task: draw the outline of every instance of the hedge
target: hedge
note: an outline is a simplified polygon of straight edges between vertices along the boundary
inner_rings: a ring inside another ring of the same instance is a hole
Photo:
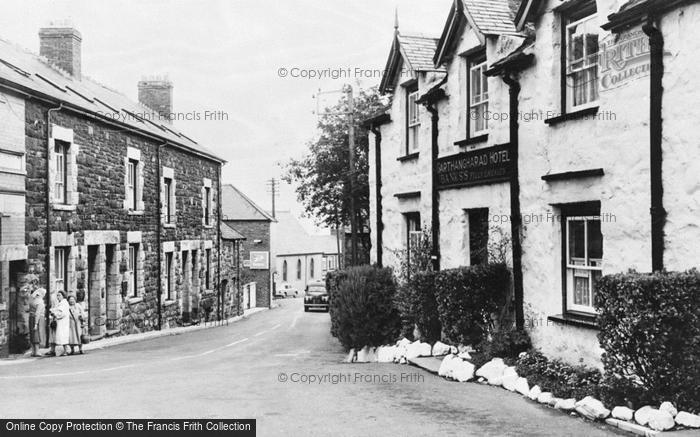
[[[580,365],[576,366],[565,363],[560,360],[550,360],[540,352],[532,350],[517,359],[516,366],[517,374],[527,379],[530,386],[539,385],[543,392],[551,392],[554,396],[567,399],[569,398],[582,399],[587,396],[592,396],[599,400],[601,390],[600,385],[602,378],[601,372],[597,369]]]
[[[414,272],[407,282],[399,287],[396,299],[396,305],[401,315],[404,334],[412,334],[414,325],[418,327],[421,335],[420,340],[431,343],[441,340],[441,327],[435,293],[435,273],[431,271]]]
[[[500,310],[506,302],[506,296],[510,281],[510,273],[506,265],[500,264],[485,264],[440,271],[435,275],[435,292],[439,317],[444,338],[448,342],[452,344],[477,345],[486,340],[489,330],[493,323],[492,315]]]
[[[394,342],[399,334],[401,325],[399,314],[394,305],[396,290],[396,283],[391,269],[371,266],[357,266],[327,278],[327,284],[330,291],[330,302],[331,332],[341,343],[347,349],[368,346],[377,346]]]
[[[605,369],[605,386],[609,388],[607,397],[618,402],[626,396],[628,401],[646,402],[658,404],[663,401],[672,401],[679,410],[700,411],[700,315],[700,274],[696,269],[685,272],[666,272],[647,274],[634,272],[605,276],[598,282],[595,304],[599,312],[598,322],[600,326],[598,338],[603,349],[602,361]]]

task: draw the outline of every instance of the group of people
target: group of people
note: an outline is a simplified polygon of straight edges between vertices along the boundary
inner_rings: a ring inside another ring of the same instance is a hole
[[[45,356],[62,356],[75,354],[77,348],[79,354],[83,354],[83,344],[89,341],[85,314],[85,310],[82,304],[77,302],[75,294],[70,294],[67,298],[65,292],[61,291],[51,295],[51,301],[47,319],[45,299],[46,293],[45,288],[39,288],[31,294],[29,317],[29,323],[30,339],[32,347],[32,356],[41,356],[38,349],[48,342],[51,350]],[[67,350],[70,345],[70,352]]]

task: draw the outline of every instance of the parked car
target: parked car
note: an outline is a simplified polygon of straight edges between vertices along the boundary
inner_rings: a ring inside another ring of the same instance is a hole
[[[278,288],[276,291],[276,296],[279,297],[295,297],[299,296],[299,291],[295,288],[289,284],[285,284],[281,287],[283,288]]]
[[[304,310],[307,312],[312,309],[321,309],[327,312],[329,311],[329,297],[325,283],[321,282],[309,283],[305,289],[304,304]]]

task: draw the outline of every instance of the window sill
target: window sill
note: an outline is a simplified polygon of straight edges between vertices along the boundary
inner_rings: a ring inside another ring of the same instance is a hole
[[[141,297],[133,297],[128,299],[128,304],[131,305],[137,304],[143,302],[143,298]]]
[[[477,136],[458,141],[453,144],[456,146],[460,146],[460,147],[472,145],[485,142],[488,140],[489,135],[487,134]]]
[[[142,210],[128,210],[128,215],[131,216],[140,216],[144,215],[145,212]]]
[[[70,204],[53,204],[52,207],[54,210],[65,211],[75,211],[76,209],[76,205]]]
[[[554,117],[544,120],[545,124],[552,126],[563,122],[582,119],[588,116],[594,115],[598,114],[599,109],[598,105],[593,107],[587,108],[567,113]]]
[[[7,308],[7,304],[5,303],[1,303],[0,306],[0,311],[5,311]]]
[[[408,154],[397,158],[397,161],[402,162],[410,161],[413,160],[417,160],[419,156],[419,152],[415,152],[415,153]]]
[[[569,325],[598,330],[599,326],[597,322],[597,316],[592,314],[568,312],[564,314],[549,316],[548,320],[558,324]]]
[[[173,223],[165,223],[161,226],[164,228],[172,229],[176,228],[176,225]]]
[[[165,307],[170,306],[177,303],[177,301],[173,300],[165,300],[162,305]]]
[[[214,226],[210,224],[206,225],[208,224],[204,224],[203,227],[204,228],[208,229],[212,229],[213,227]]]

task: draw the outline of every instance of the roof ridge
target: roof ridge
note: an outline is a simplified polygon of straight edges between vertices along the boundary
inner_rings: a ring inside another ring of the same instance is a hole
[[[224,186],[228,185],[234,190],[245,200],[252,206],[260,213],[267,218],[272,221],[277,221],[261,207],[245,194],[239,189],[231,183],[226,183],[228,184],[223,184]]]

